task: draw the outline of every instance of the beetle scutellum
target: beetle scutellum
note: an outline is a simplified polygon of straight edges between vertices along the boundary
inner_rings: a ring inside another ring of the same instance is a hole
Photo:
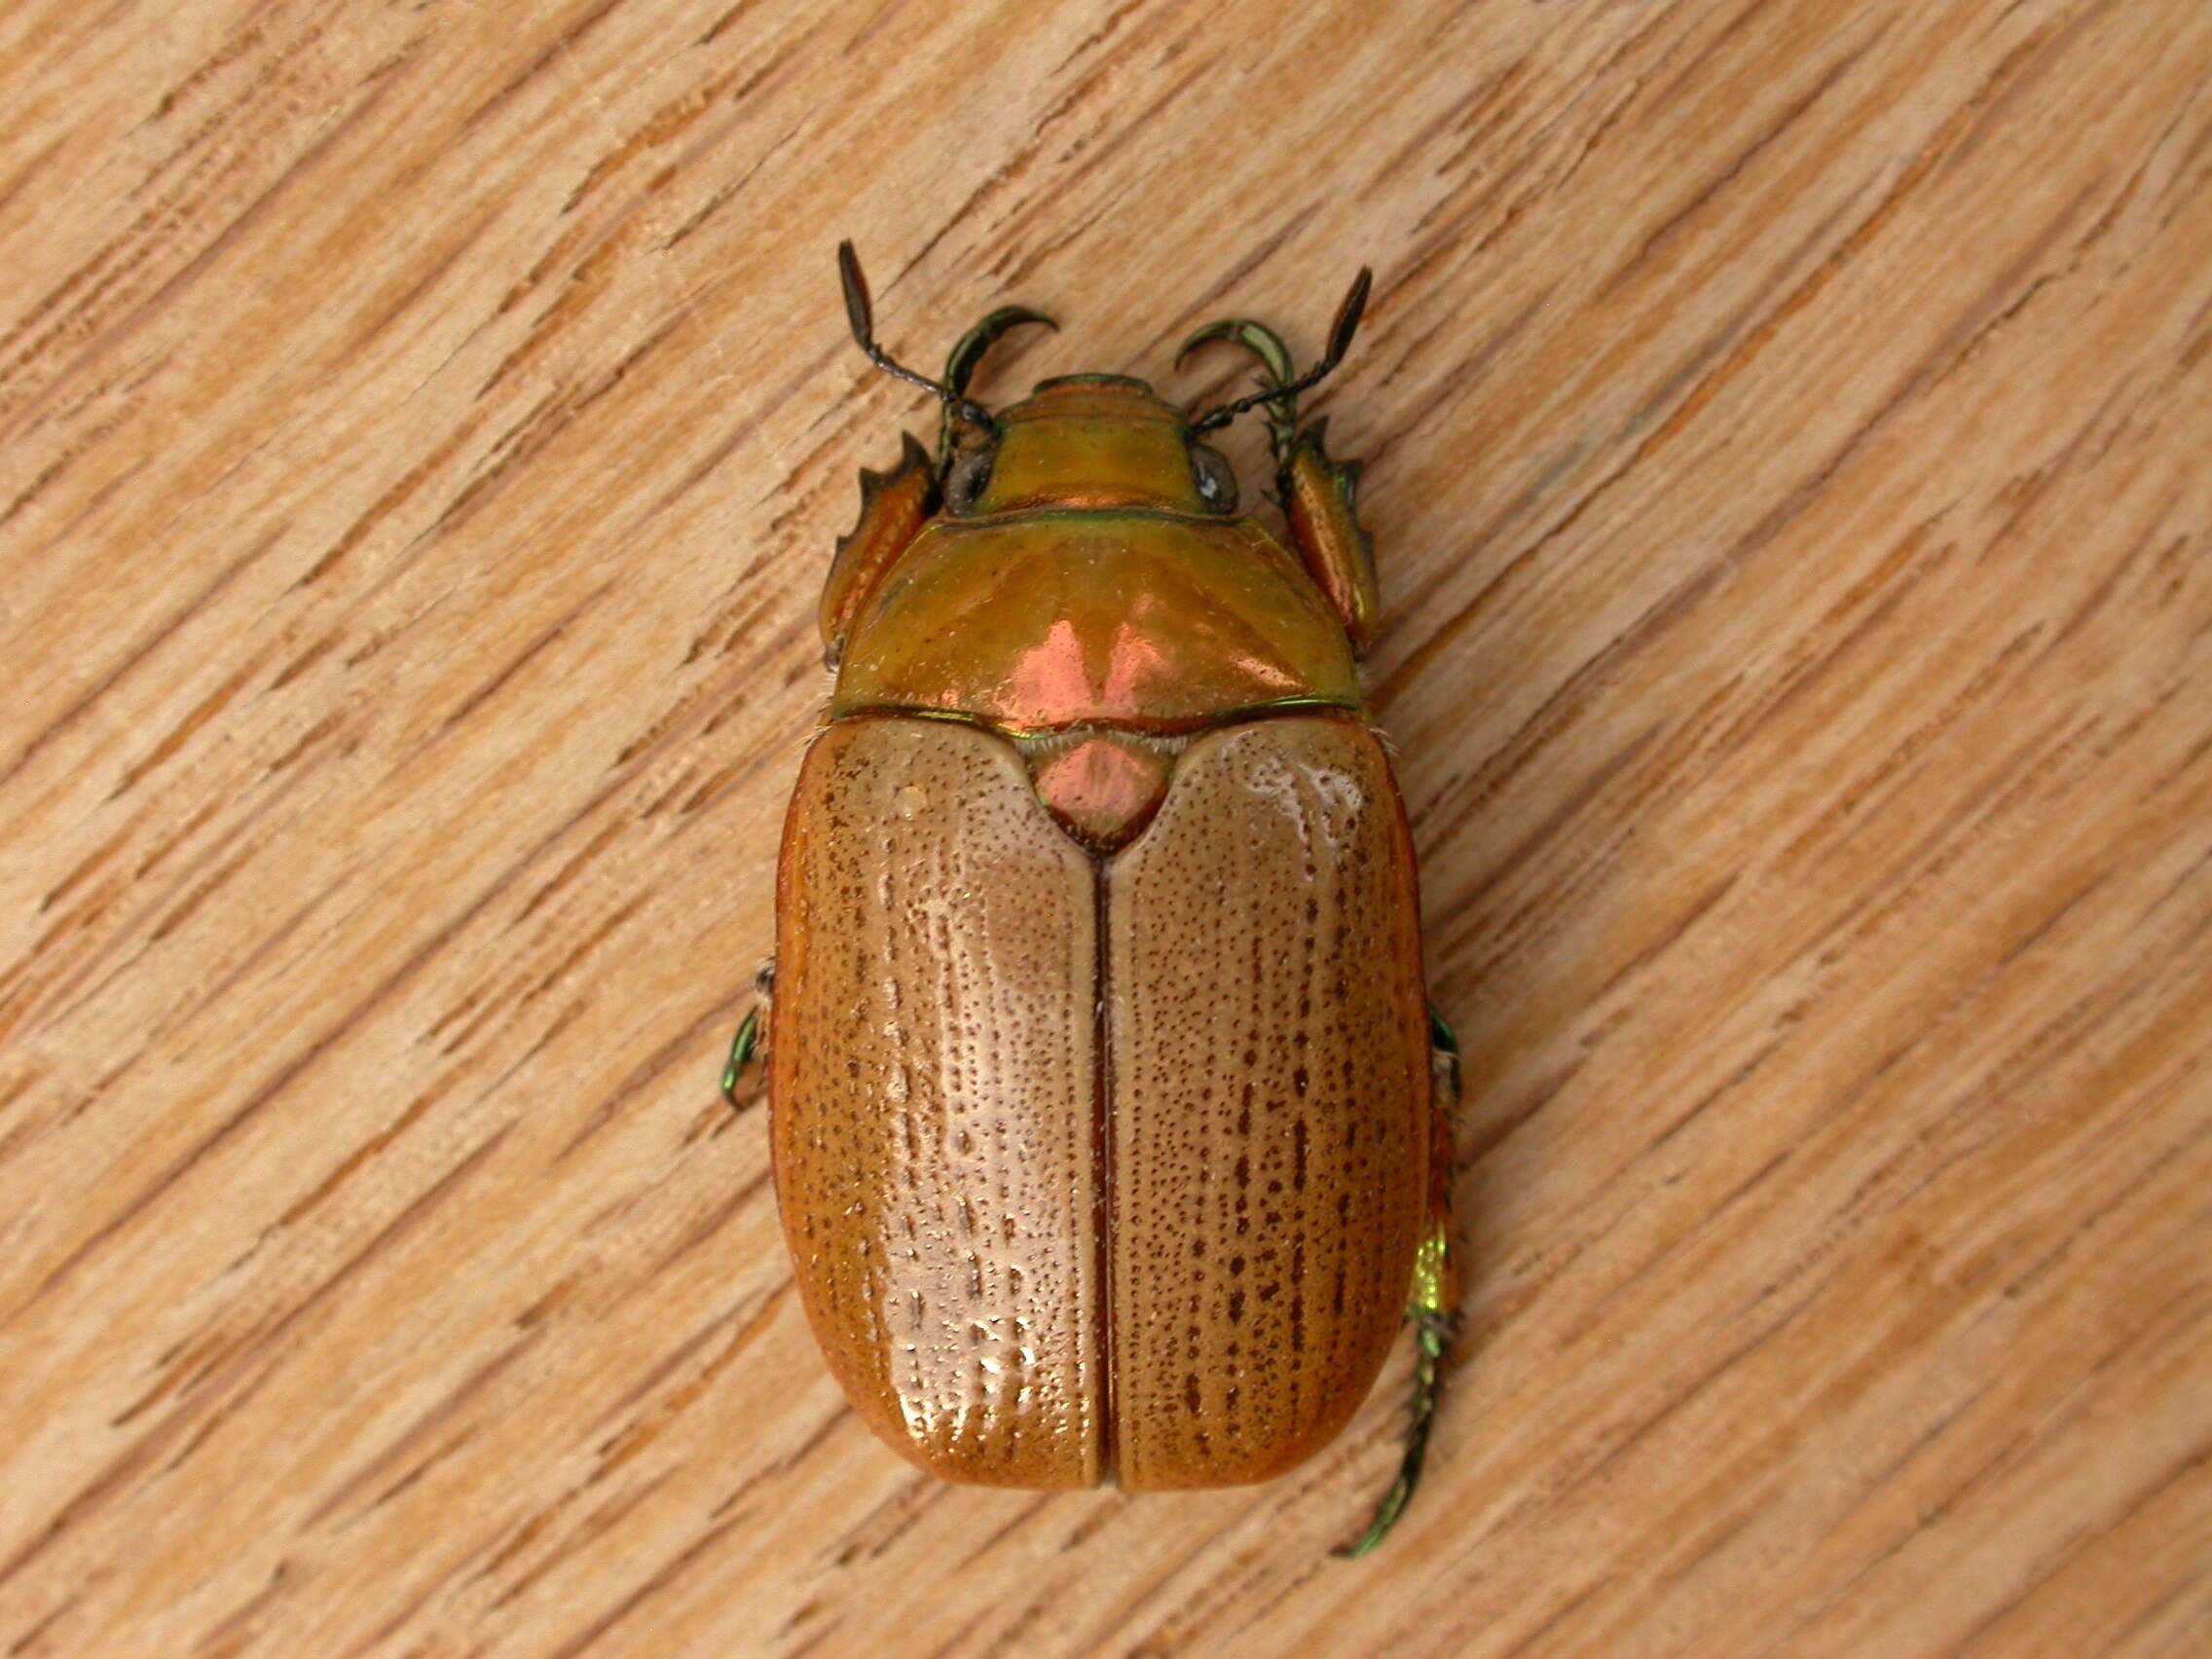
[[[1188,419],[1136,379],[1097,373],[1055,378],[995,415],[966,394],[982,352],[1011,327],[1051,320],[1020,307],[994,311],[954,346],[941,383],[898,365],[874,341],[866,285],[848,242],[838,254],[851,331],[871,361],[942,400],[937,454],[908,437],[894,472],[864,475],[860,523],[838,547],[820,608],[833,692],[792,798],[779,863],[774,987],[733,1043],[723,1088],[764,1053],[778,1199],[806,1314],[856,1412],[897,1451],[946,1480],[1014,1487],[1213,1488],[1277,1476],[1333,1439],[1368,1392],[1405,1310],[1419,1343],[1411,1430],[1400,1473],[1349,1555],[1379,1543],[1417,1484],[1453,1316],[1449,1161],[1457,1066],[1449,1031],[1425,1005],[1413,849],[1383,747],[1366,721],[1355,666],[1377,608],[1370,547],[1353,510],[1357,469],[1327,458],[1322,422],[1299,428],[1295,398],[1338,365],[1362,315],[1370,276],[1363,269],[1337,314],[1323,360],[1302,375],[1273,332],[1243,319],[1203,328],[1184,349],[1231,339],[1259,357],[1262,389]],[[1235,471],[1203,436],[1252,409],[1267,410],[1291,551],[1237,510]]]

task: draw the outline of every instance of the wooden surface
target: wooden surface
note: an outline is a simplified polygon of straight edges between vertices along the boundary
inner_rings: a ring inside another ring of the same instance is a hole
[[[18,0],[0,16],[0,614],[10,693],[1,722],[0,1651],[25,1656],[1124,1655],[2082,1655],[2212,1652],[2212,13],[2195,0],[1001,6],[732,4],[732,0]],[[1371,675],[1415,814],[1435,988],[1465,1043],[1466,1334],[1425,1493],[1382,1557],[1329,1562],[1396,1456],[1405,1354],[1340,1445],[1273,1487],[1178,1498],[945,1490],[883,1452],[842,1406],[793,1304],[757,1121],[728,1118],[713,1082],[768,932],[771,840],[822,686],[811,610],[854,481],[933,417],[844,342],[830,256],[844,234],[871,256],[885,336],[925,362],[991,304],[1047,305],[1067,328],[993,363],[985,395],[1076,368],[1136,369],[1195,396],[1230,382],[1226,361],[1169,376],[1173,341],[1229,310],[1277,320],[1309,351],[1352,267],[1377,266],[1371,324],[1323,405],[1366,475],[1387,611]]]

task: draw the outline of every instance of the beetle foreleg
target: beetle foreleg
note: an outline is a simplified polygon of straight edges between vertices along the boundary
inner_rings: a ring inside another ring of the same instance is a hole
[[[902,433],[902,458],[890,473],[860,472],[862,507],[853,532],[839,541],[820,606],[820,624],[828,665],[834,667],[854,618],[889,570],[908,548],[938,505],[938,475],[928,452],[909,434]]]
[[[1207,326],[1191,337],[1180,350],[1176,360],[1178,368],[1198,349],[1216,340],[1234,340],[1259,358],[1264,372],[1263,388],[1279,388],[1297,377],[1287,346],[1274,331],[1258,322],[1241,318],[1227,318]],[[1281,396],[1266,408],[1272,448],[1278,470],[1288,464],[1297,434],[1296,393]]]
[[[1416,1257],[1407,1315],[1415,1330],[1416,1355],[1407,1443],[1397,1475],[1361,1536],[1334,1553],[1353,1559],[1375,1550],[1401,1517],[1419,1482],[1441,1385],[1442,1375],[1457,1321],[1458,1284],[1453,1238],[1452,1180],[1454,1144],[1453,1124],[1460,1094],[1459,1059],[1456,1040],[1446,1020],[1432,1009],[1430,1014],[1432,1049],[1431,1169],[1428,1227]]]
[[[955,393],[964,398],[974,372],[987,350],[1001,337],[1014,327],[1036,324],[1057,332],[1058,324],[1048,314],[1027,307],[1008,306],[993,311],[959,340],[948,356],[943,383]],[[950,469],[958,448],[957,426],[961,418],[952,404],[947,404],[943,413],[938,465],[940,478]]]
[[[1360,462],[1340,462],[1328,455],[1325,445],[1327,420],[1315,420],[1298,434],[1281,465],[1277,480],[1292,540],[1308,570],[1338,611],[1355,647],[1363,649],[1372,637],[1380,602],[1371,544],[1355,509]]]
[[[1363,649],[1372,639],[1380,603],[1371,543],[1355,510],[1361,463],[1336,461],[1325,450],[1326,418],[1299,427],[1295,392],[1328,371],[1340,350],[1364,303],[1365,272],[1340,315],[1327,362],[1305,376],[1297,375],[1287,347],[1273,331],[1249,319],[1230,318],[1206,326],[1185,342],[1177,363],[1207,343],[1226,339],[1242,346],[1261,361],[1263,391],[1214,412],[1192,426],[1194,434],[1206,429],[1207,421],[1266,399],[1280,499],[1296,552],[1342,620],[1355,649]]]

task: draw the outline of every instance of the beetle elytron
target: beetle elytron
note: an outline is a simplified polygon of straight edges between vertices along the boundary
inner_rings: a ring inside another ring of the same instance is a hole
[[[849,242],[838,254],[851,331],[872,361],[942,401],[935,455],[908,436],[895,471],[864,475],[860,523],[838,547],[820,608],[833,697],[803,762],[780,850],[773,997],[739,1031],[723,1086],[765,1054],[776,1189],[804,1308],[829,1361],[860,1417],[907,1458],[950,1481],[1043,1489],[1116,1483],[1131,1491],[1225,1486],[1275,1477],[1328,1443],[1363,1401],[1405,1311],[1418,1341],[1413,1425],[1400,1473],[1351,1554],[1381,1541],[1417,1483],[1455,1307],[1449,1196],[1456,1053],[1424,998],[1413,847],[1383,747],[1365,720],[1354,660],[1375,624],[1376,575],[1353,504],[1357,468],[1328,459],[1322,422],[1300,428],[1295,399],[1338,365],[1364,311],[1368,272],[1345,298],[1321,362],[1301,375],[1272,330],[1238,319],[1202,329],[1184,350],[1230,339],[1259,358],[1262,389],[1188,419],[1134,378],[1093,373],[1043,381],[1027,399],[992,414],[966,393],[979,357],[1008,329],[1051,320],[1022,307],[995,310],[956,344],[940,382],[900,366],[874,341],[867,290]],[[1235,472],[1204,436],[1248,410],[1266,411],[1292,549],[1237,511]]]

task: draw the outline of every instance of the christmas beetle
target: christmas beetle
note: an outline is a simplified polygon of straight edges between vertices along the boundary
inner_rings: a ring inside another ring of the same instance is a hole
[[[1235,1485],[1279,1476],[1332,1440],[1367,1395],[1404,1315],[1418,1340],[1411,1433],[1399,1474],[1349,1555],[1380,1542],[1417,1484],[1456,1305],[1449,1178],[1457,1066],[1450,1032],[1425,1002],[1413,846],[1383,743],[1367,721],[1355,666],[1377,611],[1371,548],[1354,511],[1357,468],[1329,459],[1322,422],[1300,427],[1295,401],[1340,363],[1370,287],[1363,269],[1337,314],[1322,360],[1301,374],[1272,331],[1237,318],[1199,330],[1184,350],[1226,339],[1257,356],[1261,388],[1191,418],[1124,375],[1060,376],[995,413],[967,394],[981,354],[1010,329],[1051,320],[1023,307],[995,310],[954,346],[941,381],[906,369],[876,344],[866,285],[849,242],[838,257],[851,332],[872,362],[941,400],[935,454],[908,436],[891,473],[864,473],[860,522],[837,547],[819,611],[834,689],[800,769],[779,854],[774,969],[731,1050],[723,1089],[764,1059],[775,1184],[805,1313],[855,1411],[900,1454],[945,1480],[1039,1490],[1114,1483],[1136,1492]],[[1252,410],[1266,412],[1290,548],[1238,509],[1235,472],[1205,437]]]

